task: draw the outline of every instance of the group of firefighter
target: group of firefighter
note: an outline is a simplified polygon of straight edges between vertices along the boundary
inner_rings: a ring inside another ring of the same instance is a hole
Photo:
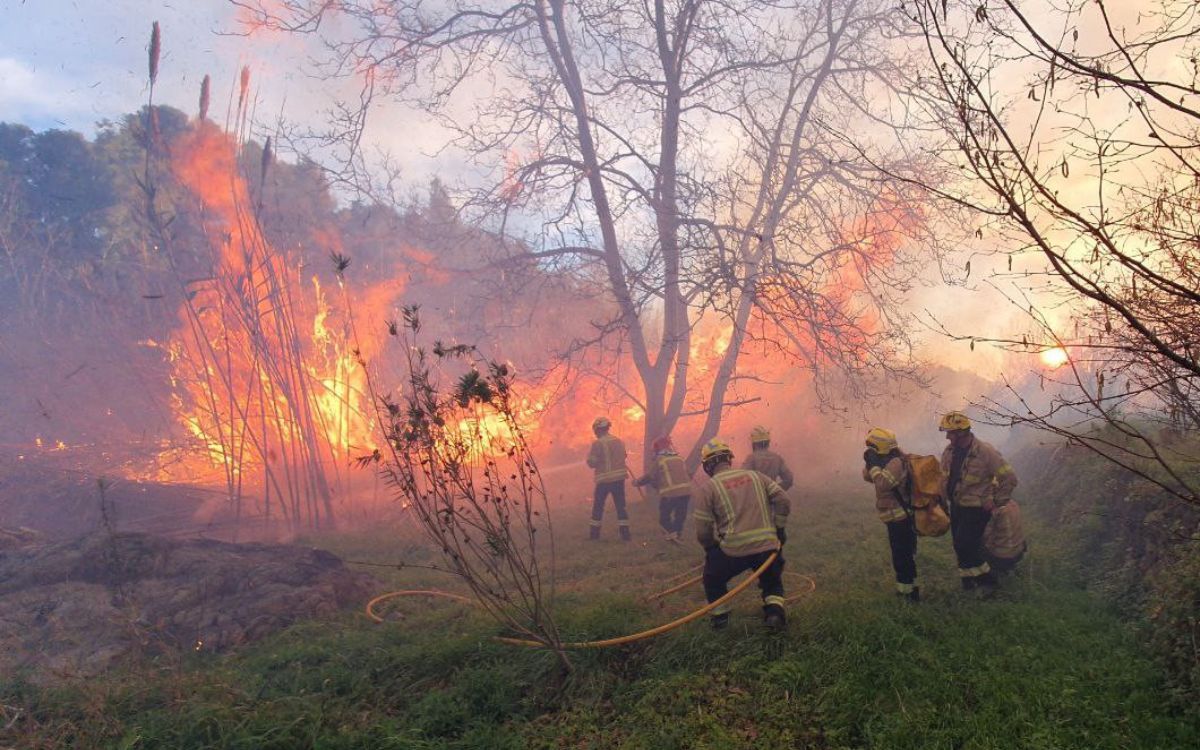
[[[787,492],[795,479],[781,456],[770,449],[771,433],[761,425],[751,430],[751,452],[736,469],[730,445],[716,438],[703,445],[699,456],[708,481],[693,485],[685,462],[666,435],[652,442],[653,461],[634,486],[653,485],[659,497],[660,523],[667,541],[678,544],[692,495],[697,538],[705,553],[702,581],[709,604],[725,596],[729,581],[741,572],[766,567],[759,576],[765,626],[776,631],[786,627],[782,548],[787,540],[787,520],[792,507]],[[962,588],[990,595],[998,586],[997,573],[1011,570],[1026,552],[1017,505],[1011,496],[1018,480],[1012,468],[995,448],[974,435],[968,416],[954,410],[940,418],[939,429],[949,441],[940,459],[939,506],[947,512]],[[862,477],[874,486],[877,511],[887,530],[897,594],[907,601],[920,602],[915,556],[919,531],[914,504],[912,457],[900,449],[895,432],[877,427],[867,432]],[[620,539],[631,541],[625,494],[627,452],[622,441],[611,433],[611,421],[600,416],[592,424],[595,437],[586,462],[594,471],[595,485],[589,540],[599,540],[607,498],[612,497]],[[731,609],[724,604],[711,612],[713,628],[727,627]]]

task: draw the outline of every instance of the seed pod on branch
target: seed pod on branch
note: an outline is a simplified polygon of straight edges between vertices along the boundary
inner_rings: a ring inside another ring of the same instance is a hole
[[[210,102],[210,89],[211,81],[210,77],[207,73],[202,80],[199,101],[199,121],[206,121]]]
[[[155,84],[157,79],[161,47],[160,25],[155,20],[152,24],[152,31],[148,53],[148,70],[151,87]]]

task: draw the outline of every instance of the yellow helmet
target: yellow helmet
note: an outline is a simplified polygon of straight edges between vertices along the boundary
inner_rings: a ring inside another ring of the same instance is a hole
[[[592,424],[592,429],[595,431],[607,430],[612,424],[608,418],[602,416],[595,419]]]
[[[878,454],[885,455],[898,448],[898,442],[895,433],[884,428],[874,427],[867,434],[865,442],[866,446]]]
[[[765,427],[760,425],[753,428],[750,434],[750,438],[752,443],[766,442],[770,440],[770,431]]]
[[[729,445],[718,438],[715,438],[710,440],[702,446],[700,455],[702,463],[706,463],[722,454],[726,454],[729,460],[732,460],[732,451]]]
[[[939,423],[939,431],[946,432],[960,430],[967,430],[971,428],[971,422],[967,416],[961,411],[951,411],[942,416]]]

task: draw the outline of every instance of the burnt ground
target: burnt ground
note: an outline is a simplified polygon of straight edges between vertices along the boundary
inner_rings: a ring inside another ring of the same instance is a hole
[[[29,544],[0,551],[0,673],[26,669],[38,681],[98,674],[120,658],[132,654],[192,651],[224,651],[275,632],[303,619],[328,617],[362,601],[377,586],[369,576],[347,569],[337,555],[297,545],[231,543],[204,539],[184,540],[136,533],[94,534],[68,541]]]
[[[234,536],[233,524],[211,509],[225,505],[219,492],[181,485],[105,480],[103,511],[96,475],[76,467],[12,459],[0,462],[0,674],[25,669],[37,680],[96,675],[125,656],[200,650],[223,651],[257,639],[305,619],[328,617],[360,603],[377,587],[370,577],[347,569],[336,555],[300,545],[218,541]],[[239,538],[282,536],[252,520],[244,523]]]

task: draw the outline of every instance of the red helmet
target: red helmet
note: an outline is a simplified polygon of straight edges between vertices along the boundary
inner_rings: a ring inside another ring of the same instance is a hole
[[[653,452],[658,453],[662,452],[668,449],[673,449],[673,445],[669,435],[663,435],[653,440],[651,447]]]

